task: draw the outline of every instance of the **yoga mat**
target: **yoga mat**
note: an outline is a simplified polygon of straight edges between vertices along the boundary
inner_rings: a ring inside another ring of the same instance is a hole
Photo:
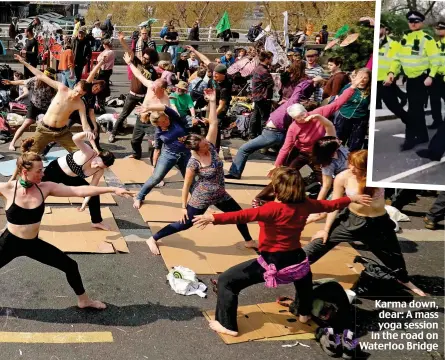
[[[0,174],[4,176],[11,176],[13,175],[16,168],[16,159],[12,160],[11,160],[0,162]],[[50,162],[62,156],[68,155],[68,151],[64,149],[62,150],[54,151],[47,154],[46,158],[43,162],[44,167],[48,166]]]
[[[43,218],[39,235],[41,239],[55,246],[65,252],[98,253],[104,253],[129,252],[127,245],[118,228],[113,216],[109,208],[102,208],[102,212],[103,222],[111,228],[111,232],[92,228],[89,211],[80,212],[75,208],[51,208],[51,214],[45,215]]]

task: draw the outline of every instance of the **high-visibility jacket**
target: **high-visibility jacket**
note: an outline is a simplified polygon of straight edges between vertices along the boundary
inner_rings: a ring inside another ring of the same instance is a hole
[[[434,77],[436,74],[441,63],[441,59],[437,45],[433,38],[422,30],[416,31],[407,31],[400,42],[400,45],[393,58],[390,68],[390,72],[394,73],[394,75],[398,75],[402,66],[406,76],[409,78],[415,78],[420,76],[429,70],[429,76]]]
[[[438,41],[437,42],[437,46],[439,51],[441,62],[440,67],[439,65],[438,73],[442,75],[445,75],[445,38],[443,38]]]
[[[400,45],[398,42],[386,36],[380,44],[378,62],[378,68],[377,81],[383,81],[387,79],[393,59]]]

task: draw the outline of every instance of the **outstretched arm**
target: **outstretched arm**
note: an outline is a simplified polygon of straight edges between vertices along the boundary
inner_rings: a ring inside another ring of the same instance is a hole
[[[91,83],[92,83],[96,75],[99,71],[105,60],[105,57],[103,57],[95,66],[90,73],[87,79],[86,78],[86,82]]]
[[[145,78],[142,74],[140,70],[132,63],[132,59],[130,54],[127,51],[124,55],[124,60],[130,67],[134,76],[146,87],[148,88],[152,86],[153,82],[152,81]]]
[[[25,61],[22,57],[16,54],[14,57],[17,60],[27,68],[36,76],[38,80],[40,80],[44,82],[51,87],[57,90],[62,89],[60,88],[65,88],[67,87],[60,82],[53,80],[47,76],[43,74],[43,73],[26,62]]]
[[[104,194],[109,193],[114,193],[119,196],[128,197],[132,197],[133,193],[130,192],[123,188],[113,187],[82,186],[74,187],[56,183],[51,182],[47,182],[44,185],[49,187],[49,195],[57,197],[86,197]]]
[[[186,49],[194,53],[197,57],[199,59],[206,65],[210,64],[211,62],[209,58],[195,49],[191,46],[185,46]]]

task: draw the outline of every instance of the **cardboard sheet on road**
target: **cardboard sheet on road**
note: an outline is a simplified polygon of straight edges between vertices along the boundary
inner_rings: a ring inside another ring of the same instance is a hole
[[[270,180],[267,176],[268,171],[274,166],[273,162],[269,161],[248,160],[243,173],[241,179],[226,179],[225,182],[228,183],[238,184],[257,185],[264,186],[269,184]],[[224,164],[225,173],[229,173],[228,172],[232,164],[232,162],[225,161]]]
[[[189,268],[198,274],[216,274],[224,271],[233,266],[245,261],[257,258],[257,254],[254,250],[245,248],[243,239],[236,226],[232,225],[219,226],[209,225],[203,230],[193,227],[185,231],[167,237],[159,241],[161,254],[168,269],[174,266],[181,265]],[[160,230],[167,223],[152,222],[148,223],[153,234]],[[252,238],[258,238],[259,228],[257,224],[249,224],[249,228]]]
[[[295,316],[288,311],[288,309],[274,302],[254,305],[242,306],[238,308],[237,318],[239,334],[237,337],[233,337],[221,334],[218,334],[226,344],[233,344],[256,340],[274,338],[278,338],[282,336],[297,335],[301,335],[307,337],[307,334],[314,333],[317,327],[316,324],[311,321],[306,324],[300,323]],[[203,312],[207,320],[214,320],[215,316],[215,310]]]
[[[45,215],[42,221],[39,237],[43,240],[57,247],[61,250],[65,252],[100,253],[112,253],[121,252],[128,253],[129,251],[126,243],[118,228],[113,216],[109,208],[103,208],[102,211],[103,222],[111,228],[111,231],[105,231],[91,228],[90,211],[78,212],[76,208],[51,208],[51,214]]]
[[[182,189],[160,188],[162,189],[153,189],[147,196],[139,211],[142,217],[145,222],[174,222],[179,220],[182,214],[181,208],[182,202],[181,198],[182,194]],[[250,208],[253,199],[259,191],[257,190],[231,189],[226,188],[227,192],[234,198],[243,209]],[[211,207],[208,211],[217,211],[217,208]]]
[[[110,169],[123,184],[132,184],[130,183],[142,184],[146,182],[153,172],[153,167],[149,163],[149,159],[145,159],[137,160],[129,158],[123,159],[117,159],[113,165]],[[179,171],[174,167],[166,176],[164,180],[166,182],[177,182],[184,181]]]
[[[214,274],[223,272],[233,266],[250,259],[255,259],[258,255],[252,250],[244,249],[243,240],[235,225],[209,225],[203,230],[193,227],[185,231],[167,237],[159,241],[160,251],[167,268],[180,265],[190,268],[197,274]],[[350,289],[358,278],[363,267],[359,264],[353,264],[353,260],[359,253],[348,244],[340,244],[329,252],[315,263],[311,265],[314,280],[324,278],[335,278],[346,289]],[[314,223],[306,226],[302,234],[302,241],[303,247],[317,231],[325,226],[319,223]],[[150,221],[148,223],[153,234],[168,224]],[[258,224],[248,224],[249,230],[253,239],[258,239],[259,229]]]

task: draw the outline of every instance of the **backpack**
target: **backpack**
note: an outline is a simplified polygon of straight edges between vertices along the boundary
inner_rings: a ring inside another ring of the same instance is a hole
[[[190,93],[191,97],[193,101],[197,101],[204,96],[203,92],[201,92],[197,90],[202,82],[203,82],[203,79],[197,82],[197,83],[194,87]]]
[[[351,305],[344,289],[335,279],[320,279],[313,282],[313,306],[312,310],[313,320],[320,326],[328,326],[337,327],[337,324],[342,323],[341,319],[347,318],[351,310]],[[298,298],[289,305],[289,311],[295,315],[298,315]]]

